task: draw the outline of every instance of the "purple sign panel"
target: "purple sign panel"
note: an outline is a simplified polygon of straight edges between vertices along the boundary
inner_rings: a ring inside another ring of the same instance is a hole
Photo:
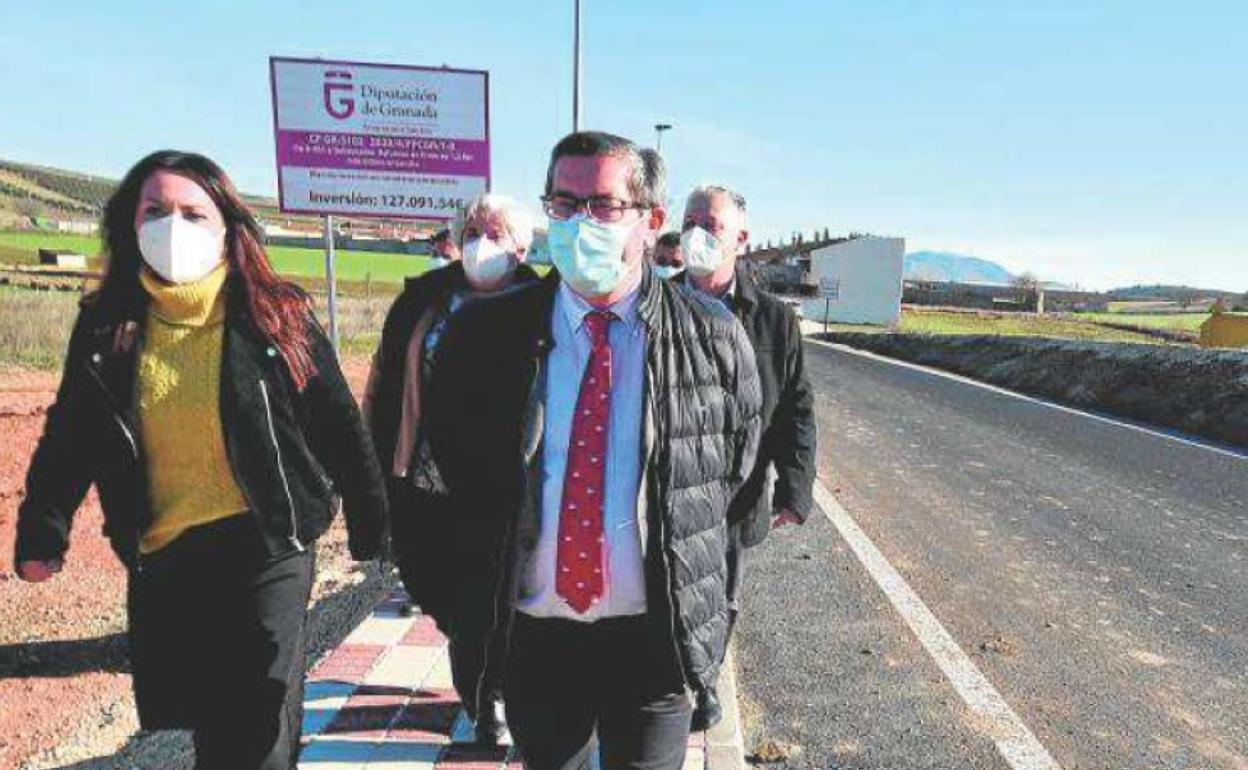
[[[474,197],[488,190],[490,179],[488,73],[479,71],[272,57],[270,63],[280,207],[285,212],[397,218],[450,219]]]

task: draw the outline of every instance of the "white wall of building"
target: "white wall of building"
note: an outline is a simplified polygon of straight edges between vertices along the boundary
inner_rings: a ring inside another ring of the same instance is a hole
[[[900,321],[905,247],[905,239],[867,236],[826,246],[811,253],[811,277],[822,286],[836,286],[838,295],[829,301],[822,296],[803,300],[803,317],[809,320],[825,321],[825,308],[828,322],[839,323],[893,325]]]

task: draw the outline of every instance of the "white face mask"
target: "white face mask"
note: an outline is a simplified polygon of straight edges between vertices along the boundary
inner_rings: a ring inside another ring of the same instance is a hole
[[[483,236],[464,243],[462,254],[464,269],[469,278],[477,283],[491,285],[496,283],[508,275],[513,269],[516,261],[513,254],[495,240]]]
[[[719,240],[701,227],[694,227],[683,232],[681,236],[682,255],[685,267],[692,276],[699,277],[708,276],[715,272],[724,262],[727,257]]]
[[[190,223],[178,215],[171,215],[143,223],[138,231],[138,242],[141,255],[146,263],[155,273],[168,282],[178,284],[194,282],[204,277],[224,261],[224,229],[218,230],[206,225]]]

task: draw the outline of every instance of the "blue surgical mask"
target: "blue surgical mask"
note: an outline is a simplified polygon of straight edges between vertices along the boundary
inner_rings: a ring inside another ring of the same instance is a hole
[[[683,272],[685,268],[682,266],[668,265],[655,265],[655,271],[659,278],[666,280],[673,278]]]
[[[547,241],[551,258],[561,277],[578,293],[585,296],[600,296],[609,294],[619,286],[627,270],[623,260],[624,247],[639,221],[616,224],[602,224],[582,213],[565,220],[550,220]]]

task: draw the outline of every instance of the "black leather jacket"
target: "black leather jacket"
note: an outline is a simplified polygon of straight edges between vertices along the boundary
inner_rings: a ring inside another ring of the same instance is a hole
[[[384,527],[386,503],[380,468],[357,407],[329,343],[319,325],[309,316],[313,357],[317,371],[301,393],[295,389],[278,350],[251,328],[240,291],[231,283],[228,293],[221,368],[220,407],[225,444],[231,469],[273,556],[310,546],[331,524],[340,497],[347,521],[351,554],[359,560],[377,556]],[[146,465],[135,406],[136,367],[144,320],[109,317],[88,297],[80,310],[64,364],[62,380],[28,471],[25,498],[19,507],[15,557],[17,561],[63,558],[73,517],[91,484],[96,484],[105,518],[104,531],[121,561],[131,570],[141,569],[138,541],[151,520],[147,491]]]

